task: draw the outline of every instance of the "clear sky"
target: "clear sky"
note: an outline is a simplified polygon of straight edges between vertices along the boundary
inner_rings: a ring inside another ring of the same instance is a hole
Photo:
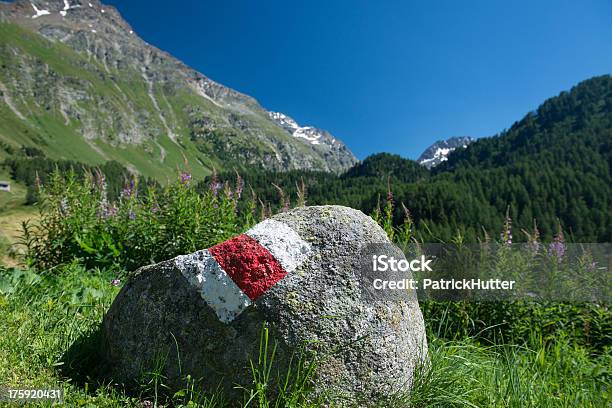
[[[360,159],[374,152],[389,151],[414,159],[432,142],[452,136],[490,136],[508,127],[546,99],[589,77],[612,72],[612,2],[608,0],[594,1],[410,1],[310,0],[306,1],[248,0],[225,0],[211,1],[105,0],[118,8],[140,36],[218,82],[255,97],[266,109],[285,112],[303,125],[313,125],[326,129],[344,141]]]

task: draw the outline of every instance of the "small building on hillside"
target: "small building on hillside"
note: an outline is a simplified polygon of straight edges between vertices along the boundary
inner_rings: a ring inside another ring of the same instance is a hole
[[[10,183],[5,181],[0,181],[0,191],[5,191],[9,192],[11,191],[10,187]]]

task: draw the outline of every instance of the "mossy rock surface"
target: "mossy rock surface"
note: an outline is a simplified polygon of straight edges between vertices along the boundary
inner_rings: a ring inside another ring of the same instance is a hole
[[[140,269],[132,277],[117,297],[104,320],[105,351],[116,380],[126,382],[135,380],[141,373],[161,364],[168,383],[177,387],[185,385],[181,378],[189,374],[206,389],[213,391],[220,385],[230,394],[236,384],[247,385],[251,383],[250,362],[258,359],[262,327],[266,324],[277,347],[273,373],[285,372],[292,356],[305,349],[317,355],[319,359],[313,395],[325,394],[342,405],[350,401],[359,405],[380,404],[387,395],[406,389],[412,379],[415,366],[426,353],[426,343],[423,319],[414,293],[406,292],[389,300],[381,299],[374,302],[364,296],[360,287],[363,260],[359,255],[371,244],[386,244],[390,255],[399,256],[381,228],[370,218],[355,209],[337,206],[301,207],[275,216],[273,220],[287,225],[311,246],[309,254],[298,266],[243,310],[232,321],[223,322],[187,277],[184,269],[190,259],[201,259],[201,251]]]

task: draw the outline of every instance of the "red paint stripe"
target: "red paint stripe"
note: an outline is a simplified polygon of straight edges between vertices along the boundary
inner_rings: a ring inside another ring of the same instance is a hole
[[[222,268],[232,279],[236,284],[250,299],[254,301],[271,287],[286,276],[288,274],[269,251],[252,238],[243,234],[234,238],[209,248],[209,251]]]

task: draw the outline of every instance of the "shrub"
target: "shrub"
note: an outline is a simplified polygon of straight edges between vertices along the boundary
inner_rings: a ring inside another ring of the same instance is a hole
[[[512,221],[506,214],[498,244],[486,237],[480,244],[469,246],[465,244],[462,236],[458,233],[449,246],[459,251],[472,249],[477,254],[478,248],[489,248],[482,255],[490,265],[482,271],[495,271],[495,276],[513,277],[520,280],[538,278],[541,282],[530,282],[531,287],[541,290],[540,294],[545,294],[546,288],[555,291],[556,297],[565,301],[552,301],[548,298],[532,299],[526,293],[512,300],[485,301],[481,300],[463,300],[457,301],[421,300],[420,304],[427,327],[428,336],[453,340],[470,338],[485,344],[514,344],[535,346],[552,344],[560,336],[597,354],[604,354],[608,352],[612,343],[612,314],[605,300],[609,299],[608,272],[589,271],[593,260],[588,252],[572,251],[572,262],[559,225],[557,234],[551,243],[544,245],[539,239],[537,227],[530,233],[525,232],[529,239],[525,245],[530,251],[512,250]],[[386,232],[390,239],[405,249],[423,247],[427,244],[416,229],[409,210],[402,204],[404,222],[398,227],[393,221],[395,201],[390,189],[383,203],[378,203],[372,216]],[[447,259],[450,264],[446,270],[452,270],[453,278],[460,278],[463,269],[460,259]],[[583,300],[591,299],[585,291],[600,288],[600,293],[589,302]],[[569,299],[583,299],[580,303]],[[466,261],[468,271],[472,264]],[[489,251],[496,247],[498,251]]]
[[[194,190],[190,173],[181,173],[176,181],[165,187],[148,186],[143,192],[139,192],[138,179],[127,182],[117,200],[108,200],[105,177],[101,172],[87,173],[84,179],[80,179],[70,170],[65,176],[55,172],[47,184],[39,187],[40,203],[40,221],[35,225],[24,224],[23,244],[26,244],[29,263],[41,270],[77,260],[88,268],[103,266],[115,266],[131,270],[141,266],[209,247],[241,232],[254,221],[254,205],[248,207],[249,211],[239,212],[237,204],[241,198],[242,188],[240,178],[235,189],[227,182],[220,190],[217,186],[201,194]]]

